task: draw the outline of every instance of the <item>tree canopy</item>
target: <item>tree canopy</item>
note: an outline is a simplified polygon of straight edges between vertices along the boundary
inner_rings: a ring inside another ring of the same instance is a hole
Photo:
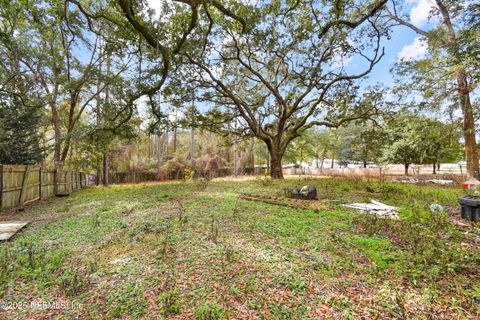
[[[194,146],[195,134],[203,137],[209,130],[222,147],[234,149],[233,155],[223,151],[218,156],[237,169],[237,161],[253,166],[254,154],[267,162],[272,178],[282,178],[282,161],[301,163],[314,160],[319,164],[328,156],[344,163],[361,162],[365,167],[369,162],[400,161],[398,150],[408,146],[425,154],[401,161],[434,164],[447,159],[455,161],[463,143],[470,176],[478,174],[474,91],[477,87],[479,6],[474,2],[434,0],[430,9],[430,23],[423,29],[413,23],[409,16],[410,5],[396,1],[378,0],[359,1],[261,0],[254,3],[242,1],[202,1],[174,0],[153,8],[147,0],[88,1],[84,0],[0,1],[0,52],[4,58],[0,64],[2,131],[4,137],[25,137],[25,155],[4,151],[15,157],[2,161],[29,163],[44,161],[63,166],[83,166],[108,179],[109,156],[129,150],[121,146],[140,141],[156,144],[156,166],[159,173],[163,161],[173,160],[173,155],[166,155],[170,139],[177,152],[177,131],[185,144],[188,140],[183,136],[188,129],[192,143],[178,147],[189,155],[178,155],[177,161],[193,167],[198,150],[207,150],[201,145]],[[384,45],[399,27],[412,29],[427,47],[427,53],[420,58],[397,60],[392,69],[398,80],[393,89],[365,81],[385,55]],[[404,117],[397,111],[398,124],[387,118],[393,104],[410,115],[414,111],[431,118],[432,112],[443,111],[440,120],[401,123]],[[447,142],[439,132],[447,129],[453,132]],[[454,129],[462,121],[463,136],[459,138]],[[6,141],[2,143],[3,150],[11,150],[13,146]],[[422,142],[409,143],[414,139],[428,137]],[[399,129],[396,136],[388,127]],[[425,130],[422,125],[441,130]]]

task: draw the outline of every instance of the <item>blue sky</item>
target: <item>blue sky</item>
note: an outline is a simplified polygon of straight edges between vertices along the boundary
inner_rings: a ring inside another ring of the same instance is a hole
[[[397,26],[392,31],[390,40],[384,39],[382,43],[385,49],[385,54],[381,61],[376,65],[365,82],[367,84],[375,84],[379,83],[388,86],[394,85],[394,76],[390,72],[391,67],[402,58],[405,59],[415,59],[423,57],[426,53],[427,49],[426,44],[421,41],[419,35],[409,28],[404,26]],[[407,0],[403,3],[405,12],[407,13],[407,20],[419,28],[428,30],[435,21],[435,17],[431,22],[429,15],[431,8],[435,5],[433,0]],[[350,64],[355,65],[356,59],[353,59]]]
[[[414,42],[417,35],[412,31],[404,27],[396,27],[391,40],[384,40],[383,45],[385,49],[385,54],[381,61],[376,65],[370,74],[365,83],[372,84],[380,83],[386,86],[390,86],[394,84],[393,74],[390,73],[390,69],[393,65],[400,57],[399,53],[406,47],[410,46]]]

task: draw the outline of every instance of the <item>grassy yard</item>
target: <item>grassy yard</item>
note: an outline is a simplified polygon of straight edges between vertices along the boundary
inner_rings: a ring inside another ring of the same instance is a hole
[[[224,180],[112,186],[88,188],[66,197],[39,203],[16,215],[35,222],[8,242],[0,245],[0,302],[63,302],[68,307],[43,309],[26,307],[0,311],[0,319],[78,319],[118,319],[389,319],[475,319],[480,317],[480,228],[454,226],[447,215],[458,215],[457,198],[463,193],[459,188],[433,185],[418,186],[374,180],[315,179],[274,181],[259,178],[239,181]],[[278,196],[286,186],[312,184],[331,200],[323,200],[320,211],[297,209],[238,199],[240,193],[251,193]],[[400,207],[401,222],[377,219],[331,203],[332,199],[347,201],[377,200]],[[432,203],[439,203],[447,209],[447,214],[431,214],[429,208]],[[12,219],[7,213],[2,213],[0,219]]]

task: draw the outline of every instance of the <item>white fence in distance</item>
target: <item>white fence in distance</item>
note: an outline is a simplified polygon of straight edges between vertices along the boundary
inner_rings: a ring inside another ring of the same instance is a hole
[[[389,165],[373,168],[289,168],[283,169],[283,175],[298,175],[333,176],[349,176],[353,177],[357,176],[376,177],[383,175],[404,175],[405,173],[403,165]],[[462,164],[441,164],[440,169],[436,169],[436,174],[440,175],[444,175],[448,174],[453,175],[465,175],[466,171],[466,166]],[[433,173],[433,165],[411,165],[409,169],[409,175],[415,176],[416,175],[429,175]]]

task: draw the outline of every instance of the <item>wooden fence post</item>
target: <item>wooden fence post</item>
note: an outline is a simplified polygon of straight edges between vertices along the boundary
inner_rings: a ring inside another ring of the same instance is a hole
[[[21,191],[19,199],[19,207],[22,208],[24,204],[25,199],[27,190],[28,182],[29,177],[31,168],[30,165],[27,165],[24,173],[24,177],[23,178]]]

